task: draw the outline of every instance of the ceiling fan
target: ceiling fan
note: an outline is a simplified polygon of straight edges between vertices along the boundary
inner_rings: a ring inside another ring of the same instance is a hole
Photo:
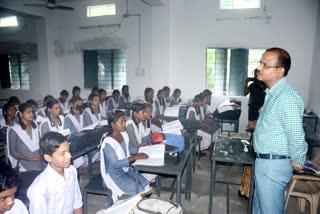
[[[67,10],[71,11],[75,9],[74,8],[65,6],[59,5],[56,4],[56,0],[48,0],[46,3],[42,4],[33,4],[27,3],[23,4],[26,6],[37,7],[45,7],[49,9],[54,9]]]

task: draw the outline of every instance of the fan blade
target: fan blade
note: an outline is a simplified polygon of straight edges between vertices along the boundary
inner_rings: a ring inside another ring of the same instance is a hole
[[[70,11],[74,10],[74,8],[60,5],[55,5],[54,9],[68,10]]]
[[[46,7],[46,5],[44,4],[31,4],[25,3],[24,6],[28,6],[37,7]]]

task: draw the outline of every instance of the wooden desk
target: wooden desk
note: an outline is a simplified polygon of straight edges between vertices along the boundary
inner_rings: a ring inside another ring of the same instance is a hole
[[[221,164],[226,163],[246,165],[252,165],[252,173],[250,185],[250,193],[249,198],[248,213],[251,213],[252,209],[253,190],[253,186],[254,156],[253,149],[251,146],[247,146],[249,152],[244,152],[242,146],[243,144],[240,139],[232,139],[228,137],[221,137],[216,139],[215,145],[212,152],[211,167],[210,193],[209,198],[209,209],[208,213],[211,214],[213,209],[213,196],[215,187],[215,183],[223,183],[227,185],[227,213],[229,214],[229,194],[228,190],[230,185],[240,185],[240,183],[232,183],[232,182],[216,180],[216,164]]]
[[[161,175],[172,175],[176,177],[176,203],[181,205],[181,182],[183,173],[187,166],[186,198],[190,200],[191,198],[192,173],[192,167],[193,149],[194,147],[192,142],[183,152],[179,153],[178,157],[170,157],[167,153],[165,157],[165,162],[164,166],[134,166],[136,173],[136,191],[138,194],[138,178],[139,172],[149,173]],[[186,145],[187,147],[187,142]],[[166,190],[168,189],[163,189]]]

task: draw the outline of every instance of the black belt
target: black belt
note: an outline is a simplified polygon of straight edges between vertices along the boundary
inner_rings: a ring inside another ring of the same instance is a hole
[[[290,157],[288,156],[283,155],[267,154],[262,154],[256,153],[256,158],[265,159],[290,159]]]

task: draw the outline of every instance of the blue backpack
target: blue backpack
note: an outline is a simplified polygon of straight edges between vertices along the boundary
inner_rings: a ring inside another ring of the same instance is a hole
[[[177,147],[173,150],[167,151],[173,153],[179,152],[182,152],[185,148],[185,144],[184,137],[182,135],[170,134],[163,134],[165,135],[165,139],[164,143],[167,145]]]

